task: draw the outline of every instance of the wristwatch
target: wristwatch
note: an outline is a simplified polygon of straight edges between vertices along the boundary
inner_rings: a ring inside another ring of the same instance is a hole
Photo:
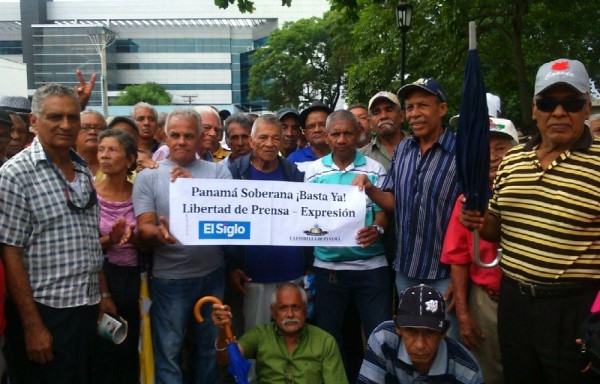
[[[385,229],[381,226],[377,224],[373,224],[372,226],[376,229],[379,234],[380,237],[384,235],[385,231]]]

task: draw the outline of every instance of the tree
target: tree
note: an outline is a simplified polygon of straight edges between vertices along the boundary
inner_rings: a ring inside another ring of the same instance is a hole
[[[478,29],[478,44],[487,90],[501,96],[503,103],[503,114],[528,131],[536,129],[531,120],[531,103],[536,70],[543,63],[559,57],[577,58],[586,64],[590,74],[600,73],[600,37],[596,32],[595,20],[600,19],[600,8],[592,2],[573,2],[565,3],[548,0],[517,0],[506,2],[491,0],[455,0],[451,1],[425,0],[413,0],[414,11],[411,29],[407,35],[407,83],[426,76],[436,77],[447,91],[451,113],[458,111],[461,87],[468,44],[468,21],[476,21]],[[348,68],[347,97],[349,102],[366,100],[380,89],[396,91],[400,83],[400,35],[395,18],[395,4],[381,0],[332,0],[333,8],[342,11],[349,23],[353,23],[352,38],[356,62]]]
[[[475,21],[478,29],[478,47],[487,89],[502,98],[503,115],[510,118],[527,132],[537,130],[531,119],[531,103],[536,70],[543,63],[559,57],[575,58],[583,62],[591,75],[600,73],[600,36],[597,32],[596,20],[600,19],[600,7],[592,1],[560,2],[549,0],[516,0],[508,1],[486,0],[411,0],[414,10],[412,26],[407,36],[407,83],[426,76],[436,77],[446,89],[449,99],[450,115],[458,111],[468,40],[468,21]],[[379,90],[396,91],[400,84],[400,35],[395,18],[395,6],[403,0],[331,0],[332,8],[338,16],[338,27],[350,29],[344,48],[346,57],[354,57],[354,62],[346,65],[345,77],[341,77],[347,89],[347,102],[366,101]],[[238,6],[251,4],[252,0],[238,0]],[[235,3],[236,0],[216,0],[216,2]],[[300,77],[300,73],[287,72],[289,76]],[[292,0],[282,0],[282,5],[289,5]],[[289,80],[295,84],[302,79]]]
[[[254,5],[254,1],[251,0],[214,0],[214,2],[219,8],[226,9],[228,8],[230,4],[234,4],[237,1],[237,5],[240,12],[245,13],[251,13],[255,10]],[[292,1],[293,0],[281,0],[282,6],[290,6]]]
[[[114,101],[114,105],[134,105],[139,102],[146,102],[153,105],[171,105],[171,97],[164,87],[154,82],[148,82],[148,83],[137,85],[129,85],[120,93]]]
[[[333,108],[339,100],[345,80],[345,71],[351,57],[349,49],[349,26],[341,22],[341,14],[334,12],[328,12],[321,18],[303,19],[293,23],[287,23],[280,29],[273,32],[270,36],[267,45],[258,49],[252,56],[254,64],[250,71],[250,98],[263,98],[268,100],[268,108],[274,110],[287,106],[299,107],[316,99],[321,101]]]

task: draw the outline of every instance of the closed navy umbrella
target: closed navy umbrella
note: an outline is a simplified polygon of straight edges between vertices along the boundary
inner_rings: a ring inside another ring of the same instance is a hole
[[[489,150],[489,117],[487,108],[486,93],[478,52],[476,48],[475,33],[475,22],[469,22],[469,47],[462,90],[462,95],[456,142],[456,151],[457,171],[461,188],[466,198],[465,208],[469,210],[477,210],[482,213],[486,211],[489,198],[489,167],[490,163]],[[474,254],[475,262],[481,267],[492,267],[498,264],[499,258],[488,264],[481,262],[479,254],[479,232],[474,229]]]

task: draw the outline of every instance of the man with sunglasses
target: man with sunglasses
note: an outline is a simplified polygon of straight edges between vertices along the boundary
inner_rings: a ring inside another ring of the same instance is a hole
[[[0,241],[9,297],[6,308],[7,322],[7,356],[12,378],[18,383],[82,383],[90,381],[89,361],[99,312],[114,312],[115,308],[101,272],[103,256],[98,237],[99,210],[90,171],[84,160],[72,150],[80,129],[80,109],[78,97],[72,89],[59,84],[48,84],[38,89],[33,96],[30,121],[37,134],[31,146],[11,158],[0,170]]]
[[[580,337],[580,325],[589,312],[600,285],[600,141],[592,137],[584,122],[590,113],[590,81],[584,65],[576,60],[558,59],[541,66],[536,76],[533,115],[540,133],[527,144],[517,146],[507,153],[498,170],[492,198],[487,213],[462,210],[460,220],[468,229],[478,229],[482,238],[488,241],[500,241],[503,252],[501,267],[504,274],[501,284],[498,306],[498,332],[506,383],[598,383],[598,377],[582,371],[588,362],[574,341]]]

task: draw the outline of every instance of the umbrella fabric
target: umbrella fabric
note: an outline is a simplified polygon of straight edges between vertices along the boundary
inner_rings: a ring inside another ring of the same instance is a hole
[[[144,271],[141,275],[140,304],[140,310],[141,320],[139,344],[140,372],[140,384],[154,384],[154,363],[150,321],[149,311],[151,304],[149,293],[147,275]]]
[[[457,171],[461,188],[466,198],[465,208],[471,210],[477,210],[483,213],[486,209],[489,198],[489,167],[490,163],[489,152],[489,120],[486,97],[486,92],[477,49],[470,49],[467,54],[467,60],[462,91],[462,96],[456,141],[456,153]]]
[[[243,358],[236,342],[232,342],[227,344],[227,350],[229,358],[229,364],[228,369],[229,373],[233,376],[238,384],[248,384],[248,374],[251,364],[249,361]]]

